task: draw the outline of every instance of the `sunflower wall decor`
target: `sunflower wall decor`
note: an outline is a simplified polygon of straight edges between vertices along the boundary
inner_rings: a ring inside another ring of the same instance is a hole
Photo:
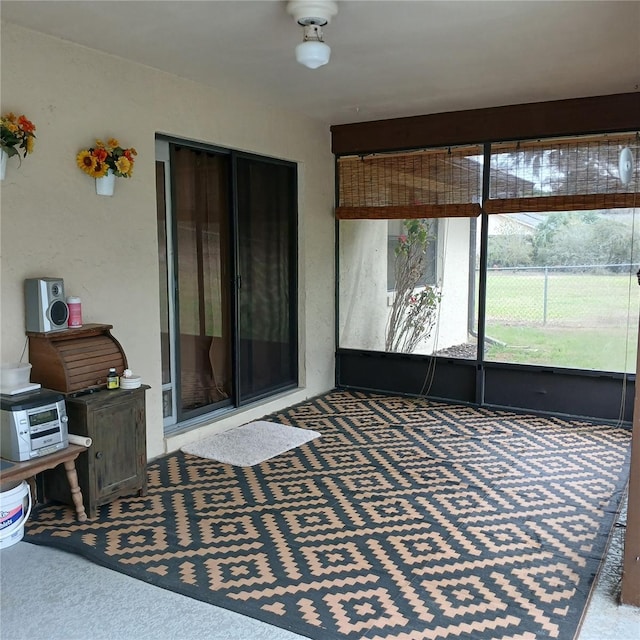
[[[5,176],[7,159],[16,155],[20,161],[20,152],[25,159],[28,154],[32,153],[34,148],[36,126],[24,115],[16,116],[12,111],[3,115],[0,119],[0,180],[4,180]]]
[[[105,144],[102,140],[96,139],[94,147],[81,150],[76,157],[76,164],[82,171],[91,177],[96,179],[96,192],[100,195],[112,195],[116,177],[131,178],[137,152],[133,147],[128,148],[122,147],[117,139],[111,137]]]

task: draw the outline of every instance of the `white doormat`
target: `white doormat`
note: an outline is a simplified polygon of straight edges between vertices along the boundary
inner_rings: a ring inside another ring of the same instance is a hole
[[[320,436],[320,432],[264,421],[255,421],[203,439],[182,447],[182,452],[236,466],[247,467],[255,465],[302,445]]]

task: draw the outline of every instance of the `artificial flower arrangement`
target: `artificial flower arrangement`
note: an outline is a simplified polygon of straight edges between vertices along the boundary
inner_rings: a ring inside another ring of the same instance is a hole
[[[33,151],[36,137],[35,134],[36,126],[23,115],[17,116],[14,113],[10,112],[1,117],[0,122],[0,148],[7,153],[8,157],[17,156],[22,149],[24,158]]]
[[[124,149],[116,138],[110,138],[105,145],[101,140],[96,139],[95,146],[91,148],[82,150],[77,154],[76,161],[78,167],[88,175],[94,178],[101,178],[107,175],[107,171],[111,170],[115,176],[120,177],[128,178],[132,176],[134,164],[134,157],[138,154],[134,147]]]

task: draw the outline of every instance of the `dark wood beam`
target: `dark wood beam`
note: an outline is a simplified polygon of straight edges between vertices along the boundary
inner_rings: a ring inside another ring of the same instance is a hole
[[[331,126],[332,150],[335,155],[345,155],[415,149],[429,147],[567,136],[584,134],[607,133],[640,130],[640,92],[629,93],[469,110]]]

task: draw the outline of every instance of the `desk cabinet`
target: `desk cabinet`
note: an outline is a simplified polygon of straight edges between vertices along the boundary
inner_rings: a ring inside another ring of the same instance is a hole
[[[82,327],[44,333],[26,332],[29,339],[29,361],[32,365],[30,381],[40,383],[45,388],[71,394],[92,388],[97,390],[106,386],[106,375],[109,369],[113,367],[121,374],[127,367],[127,360],[121,345],[111,334],[112,325],[104,324],[87,324]]]
[[[76,462],[79,484],[82,491],[85,509],[89,518],[96,516],[98,506],[108,503],[118,497],[135,494],[146,495],[147,489],[146,460],[146,427],[145,392],[149,387],[144,385],[135,390],[104,390],[77,397],[68,396],[65,400],[68,418],[69,433],[92,438],[92,446],[79,456]],[[67,479],[55,468],[44,473],[43,488],[46,499],[56,500],[72,504]]]

